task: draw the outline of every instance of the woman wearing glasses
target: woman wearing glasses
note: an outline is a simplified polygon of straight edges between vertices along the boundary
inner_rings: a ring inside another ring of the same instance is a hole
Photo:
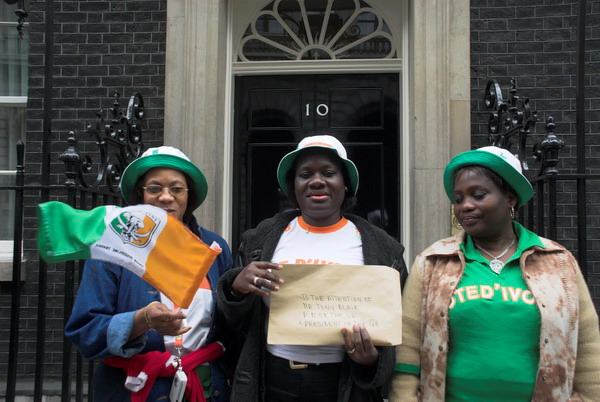
[[[193,357],[195,362],[207,360],[202,354],[206,347],[218,341],[221,345],[225,340],[221,316],[217,311],[214,293],[219,277],[233,266],[233,262],[228,245],[221,237],[199,225],[192,213],[205,200],[208,187],[204,175],[179,149],[163,146],[150,149],[125,169],[120,185],[122,195],[128,204],[147,204],[159,207],[181,221],[206,244],[218,243],[222,251],[213,264],[188,309],[182,310],[149,284],[131,272],[111,263],[92,260],[86,262],[74,308],[65,330],[67,336],[86,359],[109,359],[101,361],[94,375],[94,400],[105,401],[137,399],[154,401],[168,398],[174,377],[158,377],[150,387],[155,372],[159,371],[158,352],[170,352],[173,356],[190,354],[185,364]],[[229,390],[223,365],[226,355],[216,360],[200,364],[188,374],[188,393],[193,383],[196,394],[203,391],[207,400],[220,401],[229,399]],[[115,366],[113,357],[129,358],[126,370]],[[143,370],[148,377],[131,375],[134,365],[140,366],[135,373]],[[198,379],[189,377],[197,374]]]

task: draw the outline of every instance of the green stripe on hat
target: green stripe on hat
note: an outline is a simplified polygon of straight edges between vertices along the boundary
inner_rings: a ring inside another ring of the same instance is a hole
[[[134,187],[140,178],[148,171],[154,168],[169,168],[180,171],[187,174],[194,183],[196,190],[197,200],[196,204],[191,206],[193,210],[200,206],[207,196],[208,186],[205,176],[198,167],[188,160],[186,156],[179,150],[172,147],[163,146],[156,148],[152,148],[146,151],[143,156],[133,161],[124,171],[119,185],[123,197],[128,204],[131,204],[131,199]]]
[[[349,177],[350,183],[346,183],[350,189],[352,194],[355,196],[358,190],[359,178],[357,166],[351,160],[346,157],[347,153],[341,142],[334,137],[329,135],[319,135],[315,136],[306,137],[298,144],[297,149],[285,155],[281,160],[277,169],[277,177],[279,185],[283,192],[289,196],[286,186],[286,176],[288,172],[294,165],[294,163],[300,153],[305,150],[311,148],[319,148],[331,151],[342,160],[345,169]]]
[[[452,202],[454,201],[454,193],[455,175],[456,171],[465,166],[474,165],[482,166],[491,170],[497,174],[507,182],[517,195],[519,201],[517,206],[523,206],[533,195],[533,189],[528,179],[508,161],[508,158],[514,158],[519,165],[518,159],[508,151],[496,147],[484,147],[485,150],[480,149],[464,152],[455,156],[447,165],[444,172],[444,186],[447,195]],[[495,148],[499,151],[494,150]]]

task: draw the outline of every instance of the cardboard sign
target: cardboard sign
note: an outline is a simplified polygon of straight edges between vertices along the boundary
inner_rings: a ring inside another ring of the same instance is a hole
[[[399,272],[389,267],[381,266],[323,265],[284,265],[283,269],[276,273],[286,281],[277,292],[271,292],[267,343],[272,344],[301,345],[344,345],[341,328],[351,328],[355,324],[363,324],[368,331],[375,346],[397,345],[401,343],[402,321],[400,282]]]

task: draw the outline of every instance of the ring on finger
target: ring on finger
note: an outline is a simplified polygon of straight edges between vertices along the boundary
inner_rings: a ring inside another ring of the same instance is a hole
[[[349,354],[353,354],[356,350],[356,347],[350,350],[347,350],[348,355]]]
[[[258,282],[257,284],[259,278],[260,278],[259,276],[255,276],[253,280],[254,287],[255,286],[259,287],[258,286]]]

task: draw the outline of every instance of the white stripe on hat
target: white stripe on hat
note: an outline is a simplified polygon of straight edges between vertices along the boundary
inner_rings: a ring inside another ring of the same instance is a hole
[[[511,166],[521,174],[523,174],[521,164],[518,158],[510,152],[508,150],[494,146],[487,146],[477,149],[477,150],[491,153],[501,158],[511,165]]]

